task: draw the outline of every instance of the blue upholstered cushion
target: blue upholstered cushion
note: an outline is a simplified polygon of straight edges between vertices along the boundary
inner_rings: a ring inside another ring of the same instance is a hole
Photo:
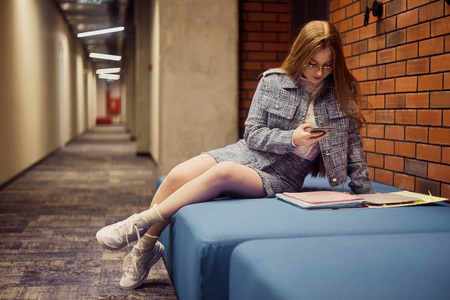
[[[338,236],[330,237],[262,240],[245,242],[236,247],[231,256],[230,269],[230,285],[229,300],[245,300],[249,299],[268,300],[294,300],[325,299],[329,300],[356,299],[373,299],[444,300],[450,299],[450,260],[448,256],[450,245],[450,232],[441,232],[437,233],[428,233],[393,235]]]

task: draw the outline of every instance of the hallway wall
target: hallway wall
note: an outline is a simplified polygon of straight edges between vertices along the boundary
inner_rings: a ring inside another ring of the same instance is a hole
[[[6,182],[86,130],[95,124],[95,111],[96,77],[92,66],[89,62],[81,45],[71,33],[56,6],[51,0],[32,1],[26,0],[1,0],[0,6],[0,185]]]

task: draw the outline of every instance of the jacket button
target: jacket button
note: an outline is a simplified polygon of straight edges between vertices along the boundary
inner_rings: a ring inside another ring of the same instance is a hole
[[[338,179],[334,178],[333,177],[332,182],[337,182],[337,180]]]
[[[279,109],[279,105],[275,105],[275,109],[279,110],[277,109]]]

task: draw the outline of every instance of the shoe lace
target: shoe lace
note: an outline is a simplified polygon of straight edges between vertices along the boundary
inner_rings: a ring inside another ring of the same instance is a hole
[[[139,257],[137,257],[132,253],[130,253],[130,255],[126,265],[123,270],[125,274],[126,273],[130,273],[128,272],[131,267],[131,272],[133,280],[137,281],[140,277],[139,269],[138,267],[138,263]]]
[[[127,246],[129,246],[129,241],[128,236],[132,234],[134,229],[137,236],[138,242],[140,241],[140,237],[139,230],[138,226],[136,224],[136,220],[132,217],[122,223],[124,224],[119,225],[118,229],[117,229],[120,235],[125,235],[126,240],[127,242]]]

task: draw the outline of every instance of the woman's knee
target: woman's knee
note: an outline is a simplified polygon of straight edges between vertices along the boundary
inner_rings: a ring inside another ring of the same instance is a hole
[[[212,179],[214,180],[218,183],[226,183],[232,181],[236,179],[238,174],[236,173],[238,172],[237,167],[239,165],[233,162],[224,161],[219,163],[212,168],[211,167]]]

